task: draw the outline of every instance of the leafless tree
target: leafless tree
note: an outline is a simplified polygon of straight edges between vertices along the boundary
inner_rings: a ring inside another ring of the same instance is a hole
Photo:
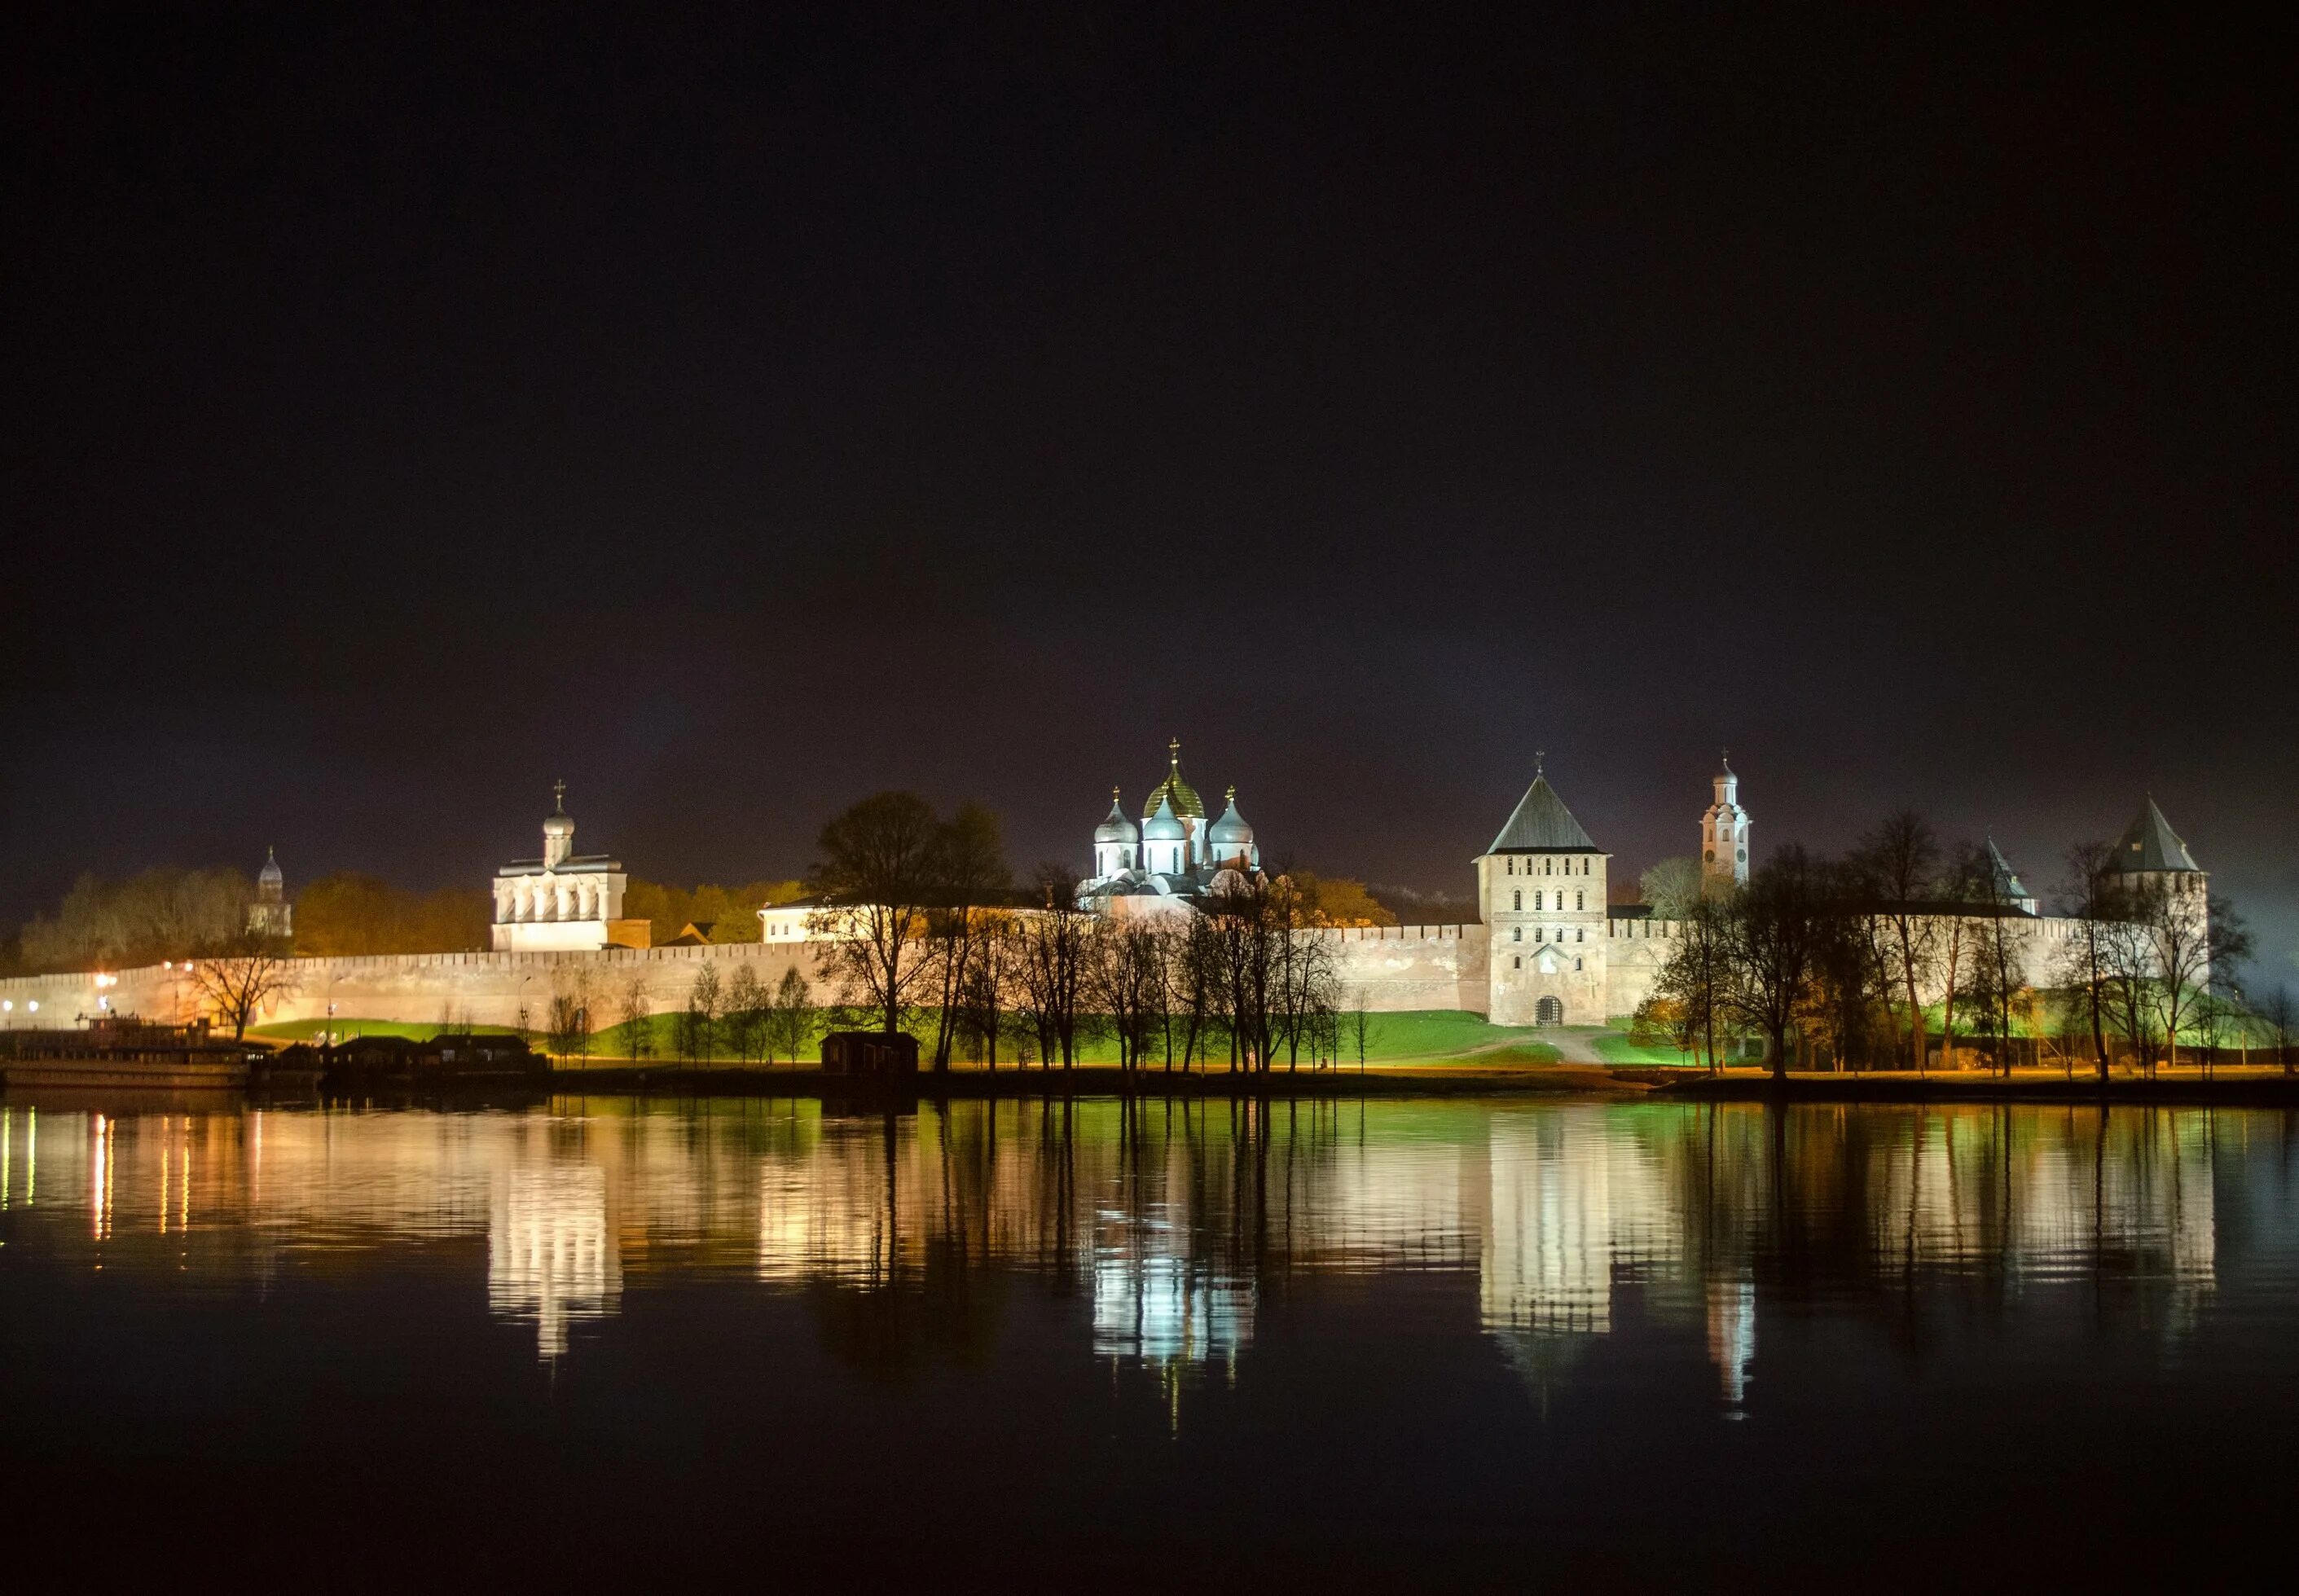
[[[1362,1074],[1366,1061],[1370,1025],[1369,999],[1364,986],[1360,984],[1351,993],[1349,1013],[1349,1034],[1356,1052]]]
[[[1687,854],[1663,859],[1639,875],[1639,894],[1656,919],[1672,921],[1685,919],[1703,896],[1703,877],[1701,861],[1696,855]]]
[[[768,1023],[769,1061],[776,1050],[784,1053],[794,1065],[814,1027],[815,1014],[811,986],[801,970],[794,967],[786,969],[775,987],[768,1007]]]
[[[1050,1068],[1058,1055],[1066,1069],[1074,1064],[1078,1036],[1081,989],[1091,918],[1076,904],[1071,872],[1057,863],[1040,867],[1036,880],[1043,905],[1017,918],[1016,971],[1018,993],[1035,1034],[1042,1067]]]
[[[643,1062],[653,1057],[652,1011],[650,988],[643,975],[634,970],[626,983],[620,997],[618,1017],[622,1032],[625,1050],[634,1061]]]
[[[2279,1067],[2288,1075],[2294,1068],[2291,1044],[2295,1018],[2299,1018],[2289,987],[2278,983],[2261,1005],[2260,1014],[2274,1041]]]
[[[1940,926],[1929,906],[1938,892],[1942,850],[1930,827],[1911,810],[1890,814],[1863,839],[1847,861],[1862,890],[1869,896],[1905,1030],[1907,1060],[1921,1071],[1925,1054],[1923,990],[1931,985],[1939,956]]]
[[[1142,924],[1115,921],[1094,925],[1085,940],[1081,969],[1082,996],[1084,1006],[1108,1026],[1117,1043],[1122,1071],[1138,1069],[1152,1035],[1158,1002],[1159,972],[1154,931]]]
[[[1011,882],[997,818],[979,803],[962,803],[942,832],[936,866],[935,902],[925,919],[926,944],[938,995],[938,1015],[933,1058],[934,1069],[947,1071],[968,983],[977,974],[982,929],[992,899]]]
[[[285,940],[244,932],[212,942],[206,952],[186,965],[196,1000],[213,1010],[220,1021],[230,1025],[235,1041],[244,1039],[246,1029],[268,1003],[295,990],[293,963]]]
[[[727,1046],[740,1062],[750,1064],[762,1062],[767,1034],[767,1010],[770,1000],[751,962],[740,963],[727,985],[721,1026]]]
[[[2205,960],[2189,1002],[2205,1078],[2211,1076],[2217,1051],[2226,1035],[2239,1031],[2248,1021],[2241,972],[2253,948],[2246,923],[2229,901],[2215,898],[2205,911],[2206,942]]]
[[[2061,894],[2061,915],[2067,923],[2067,935],[2055,947],[2047,979],[2068,994],[2087,1027],[2099,1079],[2105,1083],[2112,1074],[2107,1036],[2111,1027],[2112,988],[2117,927],[2129,919],[2112,864],[2112,849],[2104,843],[2080,844],[2069,851]]]
[[[1794,844],[1774,855],[1726,905],[1730,1003],[1739,1017],[1766,1037],[1774,1080],[1786,1080],[1789,1043],[1834,909],[1827,887],[1825,869]]]
[[[821,835],[814,882],[822,907],[809,918],[809,929],[826,939],[822,961],[851,1008],[871,1014],[888,1035],[897,1031],[931,962],[925,942],[929,908],[940,892],[946,834],[928,805],[912,794],[892,792],[865,799],[829,822]]]
[[[563,1057],[587,1057],[593,1030],[591,985],[588,970],[578,968],[570,973],[563,968],[554,973],[548,1013],[547,1045],[552,1053]]]
[[[1656,975],[1649,1010],[1643,1010],[1647,1024],[1666,1027],[1682,1051],[1705,1050],[1710,1070],[1718,1069],[1717,1032],[1730,1018],[1732,976],[1730,900],[1697,898],[1689,907],[1673,936]]]

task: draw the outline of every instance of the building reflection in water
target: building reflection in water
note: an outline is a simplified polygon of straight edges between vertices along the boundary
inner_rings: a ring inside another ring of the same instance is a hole
[[[1656,1104],[961,1102],[899,1117],[839,1118],[809,1102],[720,1100],[668,1113],[615,1100],[511,1113],[242,1111],[171,1102],[160,1110],[10,1100],[0,1113],[0,1208],[9,1235],[105,1264],[264,1284],[288,1268],[427,1268],[474,1282],[483,1253],[486,1310],[532,1328],[543,1359],[566,1355],[574,1326],[618,1314],[626,1294],[659,1283],[743,1279],[815,1302],[828,1344],[867,1361],[980,1356],[997,1341],[1013,1284],[1035,1280],[1076,1308],[1078,1354],[1170,1369],[1237,1365],[1267,1330],[1277,1295],[1345,1284],[1353,1301],[1405,1276],[1460,1301],[1542,1400],[1569,1387],[1603,1347],[1629,1334],[1709,1365],[1724,1411],[1750,1409],[1761,1318],[1825,1309],[1912,1353],[1974,1315],[2017,1326],[2080,1293],[2088,1327],[2177,1342],[2208,1313],[2220,1278],[2226,1138],[2290,1135],[2282,1116],[2171,1110],[1800,1108]]]
[[[494,1313],[535,1324],[540,1354],[547,1359],[566,1352],[569,1321],[609,1317],[618,1309],[622,1287],[618,1247],[609,1223],[605,1170],[578,1163],[548,1163],[511,1168],[498,1176],[488,1234],[488,1302]]]

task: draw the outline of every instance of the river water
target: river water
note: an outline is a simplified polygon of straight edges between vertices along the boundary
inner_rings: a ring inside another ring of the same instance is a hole
[[[698,1577],[807,1588],[891,1579],[1088,1588],[1863,1579],[1900,1586],[2197,1577],[2277,1541],[2299,1469],[2299,1117],[2273,1112],[2025,1107],[1789,1109],[1543,1101],[1275,1104],[963,1103],[894,1118],[829,1115],[813,1101],[569,1100],[491,1112],[134,1106],[10,1099],[0,1115],[0,1435],[17,1572],[96,1589],[193,1570],[248,1584],[519,1586]]]

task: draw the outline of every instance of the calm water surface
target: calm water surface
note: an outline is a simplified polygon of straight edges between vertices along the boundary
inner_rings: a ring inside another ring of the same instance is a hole
[[[247,1585],[578,1584],[699,1576],[776,1587],[925,1577],[969,1588],[1826,1580],[1940,1586],[2205,1577],[2280,1541],[2299,1471],[2299,1120],[2281,1113],[2132,1110],[1693,1107],[1542,1101],[1276,1105],[963,1104],[894,1119],[827,1116],[814,1102],[563,1101],[518,1112],[149,1108],[10,1099],[0,1121],[0,1431],[15,1567],[39,1589],[202,1573]]]

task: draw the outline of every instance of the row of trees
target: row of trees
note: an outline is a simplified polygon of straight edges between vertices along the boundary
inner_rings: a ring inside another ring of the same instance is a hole
[[[602,993],[586,968],[577,967],[555,982],[542,1022],[547,1047],[561,1056],[585,1056],[592,1051],[600,1018],[620,1027],[622,1048],[630,1058],[643,1063],[666,1052],[689,1064],[729,1056],[749,1064],[769,1064],[779,1059],[795,1062],[823,1022],[811,985],[800,971],[792,968],[771,987],[748,965],[738,967],[731,978],[722,977],[716,965],[705,963],[667,1015],[657,1010],[655,991],[643,973],[634,973],[618,985]],[[521,1013],[519,1028],[527,1029],[532,1017]]]
[[[2104,844],[2073,849],[2061,896],[2069,935],[2049,943],[2046,960],[2032,960],[2036,933],[2007,870],[1988,848],[1946,849],[1917,815],[1894,814],[1841,860],[1813,859],[1798,847],[1784,850],[1737,892],[1674,903],[1682,929],[1638,1019],[1716,1064],[1719,1041],[1751,1033],[1764,1037],[1775,1075],[1797,1060],[1856,1068],[1894,1064],[1921,1070],[1928,1061],[1930,1010],[1938,1002],[1944,1050],[1968,1037],[2004,1072],[2054,1035],[2063,1061],[2085,1052],[2106,1078],[2112,1043],[2149,1071],[2194,1035],[2205,1058],[2250,1020],[2239,981],[2251,941],[2234,909],[2165,880],[2126,881]]]
[[[1331,939],[1315,935],[1335,913],[1366,914],[1357,884],[1241,877],[1193,914],[1122,919],[1089,914],[1075,902],[1073,878],[1058,865],[1041,868],[1030,891],[1015,892],[995,818],[978,805],[963,805],[945,822],[916,795],[892,792],[864,800],[825,827],[815,883],[823,901],[814,923],[828,938],[824,957],[850,1017],[893,1033],[921,1010],[934,1011],[933,1068],[944,1070],[961,1049],[994,1069],[1001,1051],[1017,1062],[1074,1065],[1082,1043],[1104,1033],[1115,1038],[1123,1068],[1139,1068],[1153,1057],[1185,1070],[1225,1057],[1231,1069],[1334,1062],[1342,1048],[1338,983]]]
[[[254,884],[242,872],[228,869],[195,869],[164,868],[116,882],[85,874],[75,882],[52,914],[38,915],[21,927],[19,958],[26,974],[162,962],[223,945],[244,932]]]

